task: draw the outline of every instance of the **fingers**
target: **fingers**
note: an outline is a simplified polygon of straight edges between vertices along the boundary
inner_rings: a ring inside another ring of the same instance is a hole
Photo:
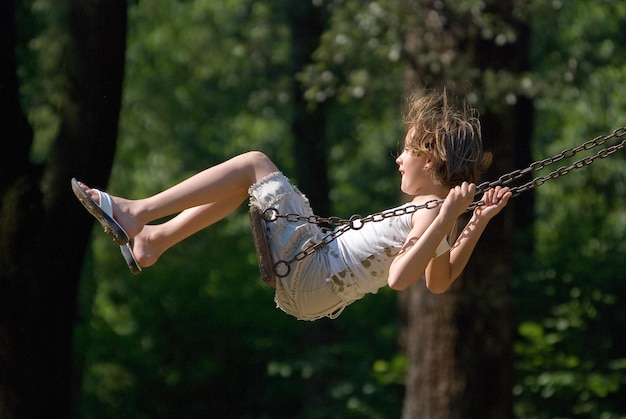
[[[476,189],[476,185],[472,183],[464,182],[461,184],[456,186],[449,191],[449,196],[453,196],[458,198],[462,198],[473,197],[475,194]]]
[[[499,186],[488,190],[484,193],[482,201],[483,201],[483,205],[475,209],[475,214],[485,218],[490,219],[500,212],[505,207],[512,195],[508,187],[501,187]]]
[[[482,204],[474,210],[489,218],[493,216],[506,206],[512,195],[508,187],[497,186],[488,190],[483,194]],[[472,183],[465,182],[451,189],[446,200],[447,201],[445,207],[452,211],[458,212],[459,215],[466,211],[468,207],[473,201],[476,191],[476,185]]]
[[[499,195],[499,198],[501,206],[505,206],[508,202],[511,197],[512,197],[512,193],[509,190],[509,188],[505,188],[506,190],[505,189],[500,197]]]
[[[506,205],[506,204],[511,196],[512,195],[508,187],[503,187],[498,186],[487,191],[486,191],[483,197],[483,200],[486,206],[494,205],[498,205],[502,204],[502,206]]]
[[[458,216],[465,212],[473,200],[476,192],[476,185],[470,183],[464,182],[461,184],[456,186],[449,191],[445,204],[444,203],[445,212],[450,212],[454,214],[454,216]]]
[[[504,207],[512,195],[509,187],[498,186],[494,188],[491,188],[484,193],[482,200],[483,204],[483,208],[490,206],[499,206]],[[464,202],[471,203],[476,193],[476,185],[472,183],[464,182],[462,184],[457,186],[450,190],[449,197],[452,200],[460,201]]]

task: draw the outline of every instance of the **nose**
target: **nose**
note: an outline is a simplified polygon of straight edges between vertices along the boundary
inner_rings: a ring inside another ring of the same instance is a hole
[[[395,160],[396,164],[401,165],[402,161],[402,158],[404,154],[404,150]]]

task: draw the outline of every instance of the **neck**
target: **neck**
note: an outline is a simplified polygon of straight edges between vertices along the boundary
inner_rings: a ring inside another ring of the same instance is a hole
[[[429,184],[419,189],[414,197],[416,198],[430,196],[435,196],[440,198],[445,199],[449,192],[447,188],[433,184]]]

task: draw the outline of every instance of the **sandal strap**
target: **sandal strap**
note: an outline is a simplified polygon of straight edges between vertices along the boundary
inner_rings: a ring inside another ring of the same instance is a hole
[[[110,196],[108,193],[101,191],[97,189],[93,189],[98,193],[99,197],[99,205],[102,210],[108,215],[113,218],[112,201]]]

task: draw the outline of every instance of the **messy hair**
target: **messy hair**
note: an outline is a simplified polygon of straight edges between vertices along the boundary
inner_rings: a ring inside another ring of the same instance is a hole
[[[445,89],[424,94],[415,94],[409,97],[408,104],[408,111],[404,119],[408,135],[404,148],[416,155],[423,153],[430,153],[434,162],[432,173],[433,180],[440,185],[450,188],[458,185],[464,181],[478,183],[481,175],[491,164],[492,155],[483,151],[480,123],[478,117],[478,111],[466,104],[459,106],[454,96]]]

